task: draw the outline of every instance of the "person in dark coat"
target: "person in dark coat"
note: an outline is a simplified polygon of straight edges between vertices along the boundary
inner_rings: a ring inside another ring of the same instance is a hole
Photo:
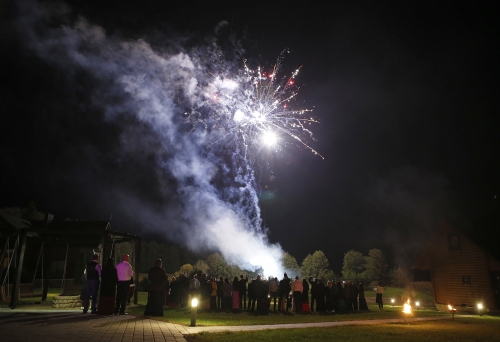
[[[318,304],[317,299],[317,292],[318,286],[317,281],[315,278],[311,277],[310,276],[309,281],[311,285],[310,287],[311,289],[311,304],[310,306],[311,312],[314,311],[314,306],[316,302],[316,311],[317,309]]]
[[[291,290],[290,279],[287,274],[288,273],[284,273],[284,277],[279,283],[279,291],[278,296],[279,294],[278,305],[278,311],[282,311],[284,307],[287,312],[288,310],[288,305],[284,305],[284,304],[289,296],[289,294]]]
[[[325,294],[326,290],[326,286],[323,282],[321,278],[318,278],[317,283],[317,311],[326,311]]]
[[[98,315],[111,315],[114,313],[116,296],[116,288],[118,280],[117,272],[114,259],[112,258],[108,258],[106,265],[102,268],[101,273],[101,282]]]
[[[327,285],[325,288],[326,306],[326,311],[330,312],[334,312],[333,299],[333,281],[329,281],[328,280]]]
[[[97,300],[100,282],[101,272],[101,266],[99,263],[99,255],[93,254],[92,261],[87,264],[86,271],[87,283],[86,291],[86,295],[85,299],[83,303],[83,314],[86,314],[88,311],[90,300],[92,297],[91,311],[92,315],[97,313]]]
[[[246,297],[247,290],[247,286],[248,278],[247,274],[243,275],[240,275],[239,286],[240,305],[240,309],[246,309],[246,304],[247,295]]]
[[[358,310],[358,298],[359,292],[358,288],[354,282],[351,283],[352,289],[352,298],[353,310],[356,311]]]
[[[223,286],[224,280],[222,276],[221,276],[217,282],[216,280],[217,290],[217,302],[216,302],[218,310],[223,308]]]
[[[309,284],[305,278],[304,278],[302,282],[303,286],[302,299],[302,303],[305,304],[309,304],[309,296],[308,298],[309,290]]]
[[[261,276],[260,274],[256,276],[258,277],[252,281],[253,286],[253,290],[255,298],[254,297],[255,303],[255,307],[257,311],[261,311],[262,307],[263,292],[264,290],[262,285]],[[254,301],[252,304],[252,309],[254,305]]]
[[[168,299],[168,303],[172,305],[170,306],[178,307],[180,302],[180,300],[179,283],[175,277],[172,277],[169,287],[170,291]]]
[[[349,282],[344,282],[344,288],[343,286],[344,292],[344,299],[346,304],[347,310],[348,311],[352,311],[353,306],[352,305],[352,290]]]
[[[247,291],[248,295],[248,310],[254,311],[255,307],[255,299],[254,284],[254,280],[252,280],[252,281],[248,283],[248,287]]]
[[[369,308],[368,308],[365,296],[365,292],[364,287],[362,283],[360,283],[358,288],[359,302],[359,310],[362,310],[369,311]]]
[[[149,282],[150,280],[148,295],[148,301],[145,309],[144,316],[163,316],[163,307],[164,299],[163,297],[165,293],[164,289],[167,278],[165,271],[162,267],[162,259],[156,259],[153,267],[149,270],[148,277]]]
[[[337,303],[339,312],[343,312],[347,311],[347,305],[346,307],[344,288],[343,289],[342,284],[340,281],[338,282],[337,283],[338,297],[338,301]]]

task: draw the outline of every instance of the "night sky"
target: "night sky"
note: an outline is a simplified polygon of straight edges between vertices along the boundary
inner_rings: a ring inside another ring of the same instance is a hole
[[[38,41],[50,42],[52,30],[72,29],[81,17],[90,25],[99,26],[111,41],[147,42],[158,53],[170,54],[180,45],[188,55],[197,46],[205,46],[214,33],[223,51],[240,50],[240,59],[271,66],[283,49],[288,48],[283,68],[290,70],[303,66],[296,81],[300,85],[299,100],[322,123],[309,126],[315,135],[306,142],[323,156],[324,160],[302,146],[288,145],[272,155],[262,152],[255,165],[263,220],[271,243],[277,243],[299,261],[316,250],[324,251],[335,273],[341,270],[343,254],[352,249],[367,254],[369,249],[379,248],[396,263],[410,264],[435,226],[445,218],[483,238],[499,238],[500,153],[499,86],[499,14],[494,2],[433,2],[428,4],[399,2],[350,2],[346,4],[310,2],[287,6],[285,2],[243,2],[131,1],[40,1],[50,14],[42,20],[31,20],[38,7],[32,1],[3,1],[0,9],[1,23],[0,152],[2,163],[0,207],[24,206],[32,199],[41,211],[49,211],[58,219],[108,220],[112,214],[112,228],[149,237],[165,237],[173,243],[182,243],[186,235],[169,222],[176,216],[177,181],[158,171],[158,153],[163,141],[146,125],[124,115],[112,121],[103,108],[118,108],[127,101],[123,93],[110,92],[114,80],[74,64],[41,56],[31,46],[28,31],[40,33]],[[161,154],[162,161],[171,160],[173,152],[167,149]],[[60,56],[55,46],[46,55]],[[216,30],[223,21],[223,33]]]

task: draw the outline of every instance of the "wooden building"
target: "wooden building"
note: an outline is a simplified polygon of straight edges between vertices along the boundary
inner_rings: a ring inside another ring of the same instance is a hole
[[[449,303],[457,308],[473,311],[480,302],[486,310],[500,310],[500,247],[496,249],[486,248],[460,231],[449,222],[443,221],[433,235],[414,267],[417,280],[430,280],[422,279],[422,275],[428,275],[433,285],[435,302],[438,310],[447,311]],[[500,243],[496,241],[493,245]]]

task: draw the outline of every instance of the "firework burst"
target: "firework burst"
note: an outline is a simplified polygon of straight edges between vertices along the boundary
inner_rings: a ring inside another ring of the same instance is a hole
[[[216,90],[210,96],[214,113],[212,117],[213,127],[218,132],[217,139],[210,144],[232,144],[239,141],[243,142],[246,146],[259,149],[266,145],[277,149],[281,146],[290,143],[305,147],[320,157],[325,159],[305,141],[312,138],[313,133],[307,128],[311,123],[320,123],[310,115],[311,109],[298,108],[296,98],[299,88],[295,83],[300,67],[290,75],[281,75],[283,55],[282,51],[273,68],[270,72],[263,71],[260,66],[255,69],[249,67],[246,60],[243,61],[244,67],[235,77],[225,77],[214,75],[213,83]]]

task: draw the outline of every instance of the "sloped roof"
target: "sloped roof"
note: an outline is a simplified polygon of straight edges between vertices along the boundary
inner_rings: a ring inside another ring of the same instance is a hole
[[[483,232],[481,233],[471,234],[475,229],[467,229],[452,221],[447,219],[441,222],[431,236],[426,246],[422,252],[419,258],[414,265],[414,268],[419,269],[428,269],[430,261],[429,258],[433,242],[436,239],[437,235],[448,234],[455,232],[463,235],[473,242],[480,248],[494,258],[500,261],[500,249],[498,245],[500,241],[493,236],[498,232],[493,231],[489,234]]]
[[[93,245],[96,241],[100,241],[104,235],[117,240],[131,240],[140,239],[140,237],[133,234],[111,230],[111,225],[109,221],[87,221],[53,220],[48,222],[42,221],[28,221],[0,211],[0,234],[5,235],[17,234],[20,229],[27,229],[29,236],[36,236],[44,240],[56,242],[67,242],[81,244],[85,244],[89,243]]]
[[[9,214],[2,210],[0,210],[0,232],[4,232],[10,234],[16,233],[20,229],[24,229],[31,228],[31,222],[27,220]]]

